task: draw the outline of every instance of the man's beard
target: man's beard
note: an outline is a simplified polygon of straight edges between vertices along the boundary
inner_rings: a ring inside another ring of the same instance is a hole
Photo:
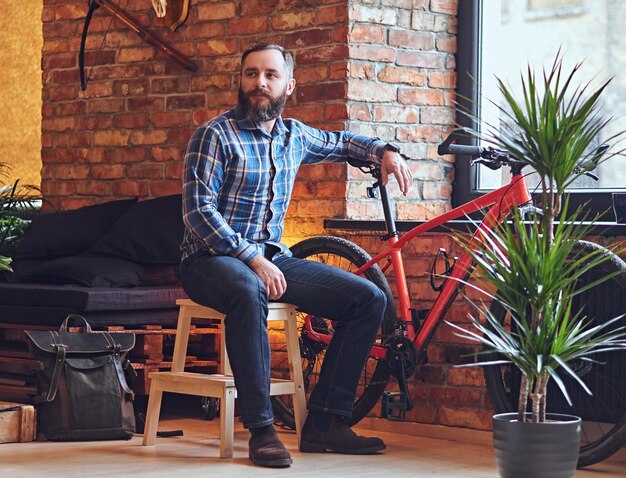
[[[277,97],[272,97],[271,95],[260,90],[253,90],[248,93],[244,93],[241,87],[239,87],[238,94],[238,108],[251,120],[257,122],[271,121],[279,117],[283,111],[285,107],[287,99],[287,88]],[[250,100],[250,96],[259,94],[264,96],[269,99],[269,103],[264,105],[259,103],[253,104]]]

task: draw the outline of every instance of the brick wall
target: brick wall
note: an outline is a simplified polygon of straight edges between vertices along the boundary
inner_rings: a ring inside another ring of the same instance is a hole
[[[258,41],[274,41],[284,45],[294,53],[298,67],[296,75],[299,84],[287,113],[318,127],[343,129],[347,115],[345,98],[348,57],[347,38],[348,9],[345,1],[282,0],[226,1],[199,0],[191,2],[188,20],[174,33],[162,27],[153,29],[168,42],[198,63],[198,72],[192,74],[146,43],[119,21],[114,21],[101,7],[94,15],[88,35],[86,65],[95,65],[86,92],[79,87],[78,52],[87,3],[83,0],[44,0],[43,19],[44,44],[43,59],[42,191],[52,206],[65,209],[122,197],[154,197],[179,192],[183,150],[193,130],[201,123],[235,105],[240,55],[247,46]],[[322,215],[343,216],[345,207],[341,203],[345,195],[345,167],[321,168],[309,174],[314,180],[308,185],[298,185],[291,216],[315,216],[318,229]],[[121,5],[143,25],[156,25],[156,18],[148,0],[128,0]],[[327,194],[330,200],[299,205],[297,198],[312,193]]]
[[[174,33],[160,27],[153,30],[199,64],[198,73],[191,74],[147,44],[121,24],[100,9],[94,14],[88,38],[86,64],[95,64],[86,92],[80,90],[77,55],[87,3],[83,0],[44,0],[42,190],[50,205],[64,210],[112,199],[135,196],[146,198],[179,192],[183,150],[190,135],[198,125],[235,104],[240,54],[248,45],[261,40],[282,43],[295,54],[297,87],[285,114],[325,129],[346,129],[398,142],[413,159],[410,163],[417,181],[411,195],[401,198],[395,185],[391,186],[395,212],[400,219],[423,219],[448,209],[454,169],[449,158],[438,157],[434,148],[454,122],[453,94],[455,89],[456,1],[436,0],[192,0],[188,21]],[[421,422],[487,428],[489,418],[480,370],[460,370],[452,367],[469,348],[442,326],[428,352],[429,362],[410,383],[417,405],[409,419]],[[291,243],[303,237],[323,232],[324,217],[381,218],[378,202],[365,198],[365,187],[371,182],[357,170],[339,165],[303,166],[295,191],[286,226],[285,242]],[[414,307],[425,308],[433,298],[426,275],[433,253],[440,247],[454,248],[449,236],[431,234],[414,243],[406,256]],[[121,5],[144,25],[154,25],[156,20],[148,0],[128,0]],[[381,249],[377,236],[364,232],[345,234],[371,252]],[[467,314],[466,305],[455,303],[450,318],[463,323]],[[101,52],[96,54],[108,29]]]
[[[369,2],[355,2],[350,9],[349,53],[350,57],[347,98],[350,118],[347,124],[348,130],[397,142],[406,154],[415,159],[411,164],[415,177],[419,180],[409,195],[402,197],[393,182],[389,194],[395,199],[395,214],[400,219],[424,219],[444,212],[449,206],[453,170],[448,158],[437,157],[436,148],[454,123],[454,108],[456,33],[456,1],[382,0]],[[365,179],[359,171],[351,168],[348,172],[349,190],[347,205],[347,216],[353,218],[380,218],[378,203],[365,199]]]
[[[92,78],[85,92],[79,87],[77,54],[87,3],[82,0],[45,0],[43,14],[44,45],[43,60],[42,190],[52,206],[66,209],[120,197],[153,197],[178,192],[183,148],[196,125],[235,105],[240,53],[255,41],[275,41],[288,47],[295,54],[297,87],[285,114],[326,129],[344,129],[397,141],[414,160],[411,165],[419,181],[410,196],[398,200],[396,208],[400,219],[429,217],[448,207],[453,170],[447,158],[437,158],[434,147],[453,122],[454,61],[456,1],[387,0],[350,2],[344,0],[192,1],[188,21],[174,33],[161,27],[155,31],[199,64],[199,71],[192,75],[140,38],[101,9],[95,12],[88,35],[86,62]],[[323,217],[371,218],[380,216],[376,203],[365,198],[365,179],[359,171],[343,166],[304,167],[295,191],[286,232],[287,242],[320,230]],[[147,0],[128,0],[123,6],[144,25],[155,25],[156,18]]]

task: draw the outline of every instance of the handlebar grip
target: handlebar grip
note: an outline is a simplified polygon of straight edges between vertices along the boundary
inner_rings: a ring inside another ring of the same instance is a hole
[[[438,148],[438,154],[441,155],[448,154],[463,155],[467,155],[473,157],[480,157],[482,153],[484,148],[477,146],[450,144],[447,148],[443,148],[441,144]]]

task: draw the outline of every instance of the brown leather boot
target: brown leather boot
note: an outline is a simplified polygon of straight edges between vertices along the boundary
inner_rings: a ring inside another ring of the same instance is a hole
[[[255,465],[269,467],[289,467],[292,463],[291,456],[276,434],[275,430],[272,427],[268,432],[257,436],[252,436],[249,441],[249,458]]]
[[[300,446],[300,452],[320,452],[331,451],[344,454],[359,455],[375,453],[386,448],[385,444],[380,438],[359,436],[339,417],[333,415],[330,428],[327,432],[322,432],[316,429],[312,420],[308,419],[303,427]]]

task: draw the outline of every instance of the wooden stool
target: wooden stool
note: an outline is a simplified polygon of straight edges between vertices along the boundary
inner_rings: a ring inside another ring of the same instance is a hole
[[[223,320],[224,315],[210,308],[199,305],[189,299],[179,299],[176,303],[180,306],[171,372],[154,372],[150,374],[151,382],[143,442],[143,445],[154,445],[157,429],[163,392],[170,392],[216,398],[220,398],[220,458],[231,458],[233,454],[234,414],[234,400],[236,396],[236,389],[225,346],[225,334],[221,332],[221,351],[220,374],[208,374],[185,372],[184,367],[190,328],[192,318],[215,319]],[[271,378],[270,395],[293,395],[293,403],[298,444],[306,412],[305,398],[296,321],[295,306],[281,303],[269,303],[268,321],[284,321],[290,376],[290,380],[277,379]]]

